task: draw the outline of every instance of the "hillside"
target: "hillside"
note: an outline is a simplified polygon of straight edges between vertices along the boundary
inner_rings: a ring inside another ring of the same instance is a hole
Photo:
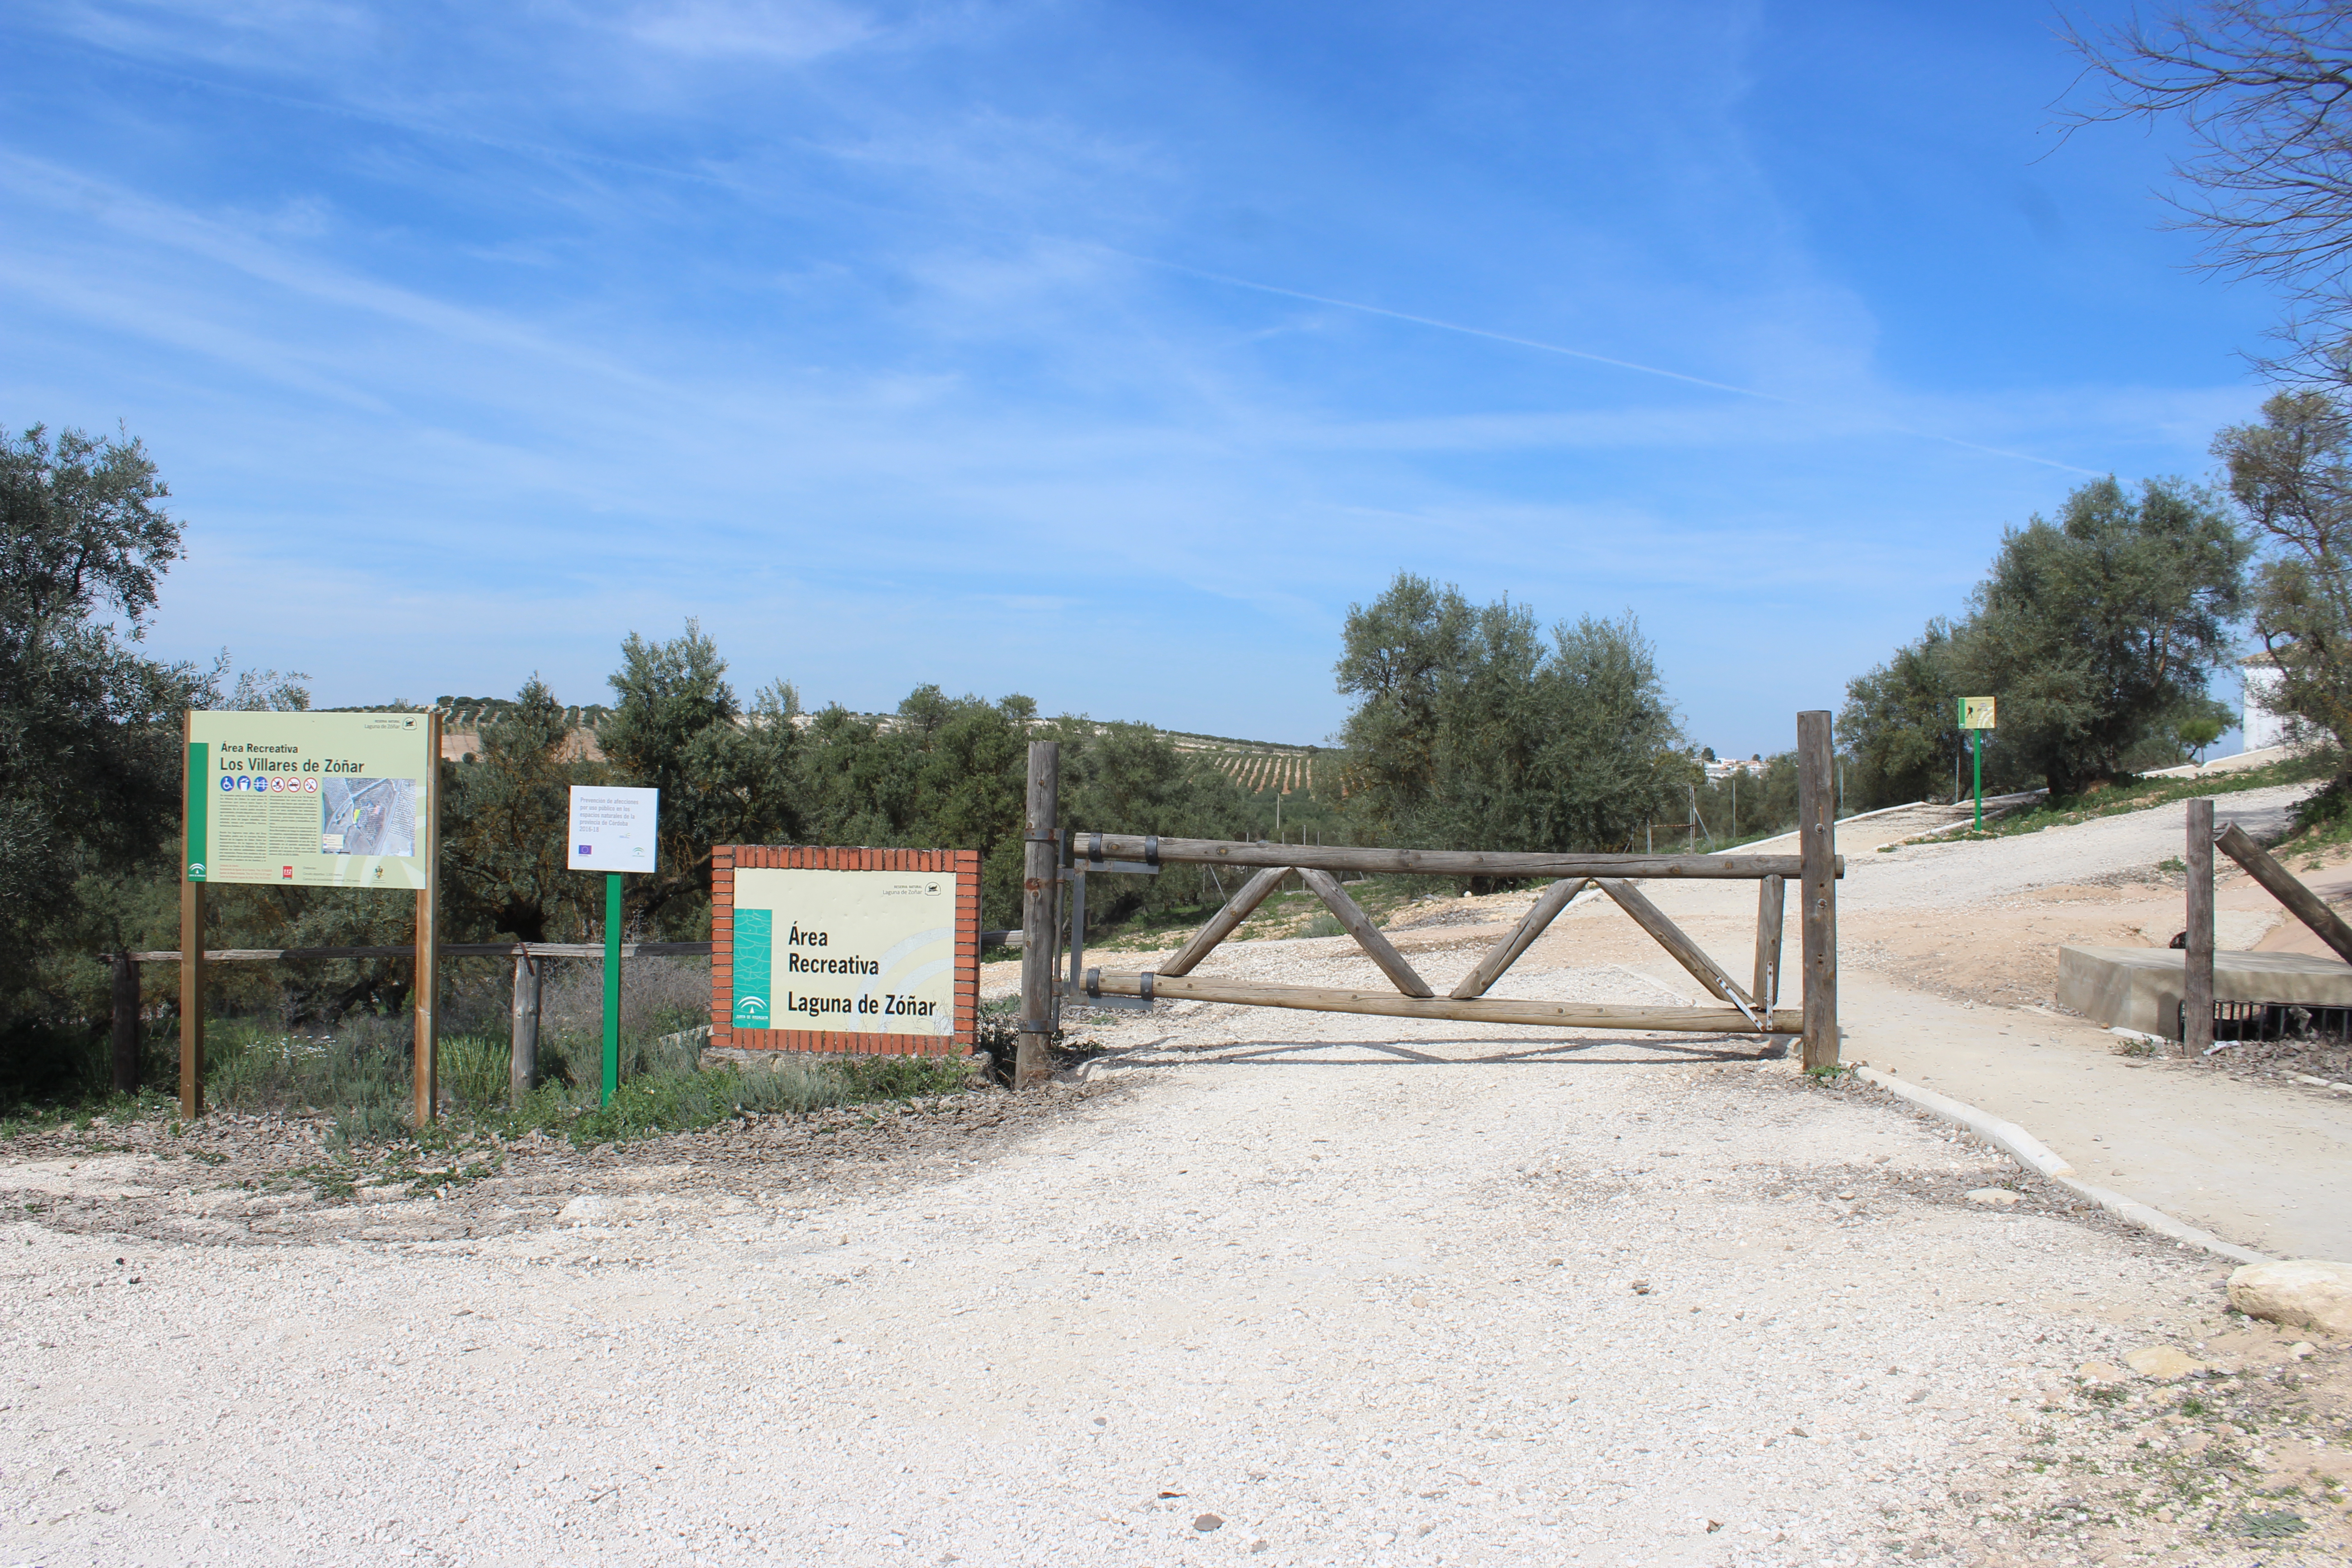
[[[1202,755],[1246,791],[1301,794],[1311,788],[1318,764],[1328,766],[1338,754],[1326,748],[1177,731],[1162,731],[1180,752]],[[443,696],[433,706],[444,717],[443,756],[457,761],[479,750],[479,730],[514,707],[509,699]],[[612,710],[598,704],[566,708],[566,722],[577,737],[578,755],[601,759],[593,731]],[[887,729],[898,722],[895,714],[860,713],[853,715]],[[813,715],[796,715],[794,722],[806,725]]]

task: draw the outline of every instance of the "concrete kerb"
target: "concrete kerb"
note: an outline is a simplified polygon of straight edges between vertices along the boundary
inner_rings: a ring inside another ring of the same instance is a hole
[[[1856,1076],[1934,1115],[1983,1137],[2030,1171],[2061,1185],[2135,1226],[2240,1264],[2275,1262],[2273,1258],[2238,1246],[2117,1193],[2078,1180],[2068,1163],[2018,1125],[1874,1068],[1862,1065],[1855,1069]]]

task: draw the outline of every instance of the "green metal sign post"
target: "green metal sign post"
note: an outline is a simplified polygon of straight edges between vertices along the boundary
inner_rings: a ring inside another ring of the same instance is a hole
[[[1982,737],[1984,731],[1995,728],[1996,699],[1990,697],[1959,699],[1959,725],[1971,733],[1975,805],[1974,829],[1980,831],[1983,824],[1982,803]]]
[[[621,872],[607,872],[606,877],[603,1052],[601,1104],[608,1106],[619,1086],[619,1037],[622,978],[623,888]]]
[[[1974,829],[1980,831],[1983,824],[1982,808],[1982,730],[1971,731],[1972,744],[1972,764],[1974,800]]]
[[[567,865],[571,868],[605,873],[604,967],[601,1104],[609,1105],[619,1086],[621,997],[623,973],[624,873],[652,873],[657,865],[658,790],[645,788],[574,785],[571,790]]]

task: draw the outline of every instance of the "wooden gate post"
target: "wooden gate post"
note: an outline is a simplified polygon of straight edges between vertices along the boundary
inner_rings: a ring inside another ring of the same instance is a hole
[[[1835,897],[1834,790],[1832,715],[1828,710],[1807,710],[1798,715],[1801,945],[1803,971],[1803,1066],[1810,1071],[1838,1066],[1841,1049],[1838,1024]]]
[[[510,1033],[510,1104],[519,1111],[535,1087],[541,1005],[541,971],[526,945],[518,944],[515,953]]]
[[[2211,1049],[2214,1037],[2214,803],[2210,797],[2188,801],[2185,862],[2187,873],[2186,918],[2187,937],[2184,962],[2182,1053],[2194,1058]]]
[[[1028,748],[1024,882],[1022,989],[1013,1087],[1017,1089],[1041,1085],[1051,1078],[1049,1050],[1056,947],[1055,921],[1059,851],[1057,814],[1058,742],[1033,741]]]
[[[127,950],[111,954],[110,997],[112,1087],[118,1095],[132,1095],[138,1092],[141,1063],[141,985],[139,965]]]

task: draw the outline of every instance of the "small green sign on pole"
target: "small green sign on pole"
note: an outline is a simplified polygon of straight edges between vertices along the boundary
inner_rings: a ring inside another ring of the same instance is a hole
[[[1989,696],[1959,699],[1959,725],[1971,733],[1974,782],[1975,807],[1974,828],[1980,831],[1982,826],[1982,733],[1996,727],[1996,699]]]
[[[653,872],[657,865],[657,789],[575,785],[571,788],[567,865],[572,869],[605,872],[604,979],[601,1104],[609,1105],[619,1084],[619,1033],[622,984],[623,874]]]

